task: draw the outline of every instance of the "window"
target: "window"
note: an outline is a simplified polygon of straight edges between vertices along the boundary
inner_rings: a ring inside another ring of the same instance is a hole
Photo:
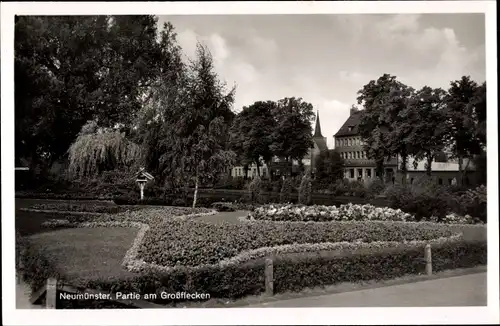
[[[361,154],[358,150],[357,154],[357,158],[360,159],[361,158]]]
[[[366,169],[366,174],[367,178],[371,178],[371,169]]]
[[[350,169],[350,178],[352,178],[353,180],[354,176],[354,171],[355,173],[354,169]]]
[[[450,185],[452,185],[452,179],[448,179],[449,186]]]
[[[352,139],[349,139],[348,142],[348,146],[352,146]]]
[[[363,169],[358,169],[358,179],[361,179],[363,176]]]
[[[413,184],[414,180],[414,178],[411,178],[410,183],[411,184]]]
[[[441,185],[443,184],[443,180],[440,178],[439,177],[438,184]]]
[[[348,152],[348,158],[351,159],[352,159],[352,152]]]

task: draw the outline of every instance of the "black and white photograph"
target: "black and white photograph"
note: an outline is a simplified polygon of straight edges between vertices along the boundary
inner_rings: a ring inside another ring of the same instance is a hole
[[[3,323],[15,325],[170,324],[299,324],[499,323],[498,253],[498,159],[496,37],[496,5],[495,1],[335,2],[295,2],[161,3],[2,3],[2,220],[4,309],[9,315]]]

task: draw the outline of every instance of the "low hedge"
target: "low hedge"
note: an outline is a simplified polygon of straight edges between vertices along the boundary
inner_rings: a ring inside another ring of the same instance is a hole
[[[217,224],[194,220],[181,221],[172,219],[151,226],[139,251],[141,260],[167,267],[208,265],[215,264],[239,255],[247,251],[268,247],[273,247],[287,245],[347,242],[362,242],[367,243],[379,241],[391,241],[400,242],[418,240],[428,240],[451,236],[456,233],[445,225],[389,222],[374,222],[368,221],[360,222],[338,223],[271,223],[261,222],[238,224],[231,224],[227,223]]]
[[[305,256],[292,259],[286,258],[277,258],[274,263],[274,287],[276,292],[295,291],[306,287],[322,286],[336,283],[391,279],[409,274],[420,274],[425,273],[424,246],[418,246],[411,249],[399,249],[369,250],[362,252],[344,253],[333,256],[326,255],[320,256]],[[448,269],[465,268],[486,264],[487,259],[486,242],[460,242],[448,244],[434,245],[432,249],[433,271],[438,272]]]
[[[66,212],[78,212],[101,213],[118,213],[127,211],[132,210],[138,210],[142,207],[132,206],[123,206],[101,205],[85,203],[55,203],[53,204],[36,204],[31,206],[30,209],[35,210],[65,211]]]
[[[356,282],[370,280],[384,280],[411,274],[420,274],[425,271],[424,250],[423,245],[412,248],[377,248],[340,253],[299,255],[274,257],[274,288],[276,293],[301,290],[307,287],[325,286],[341,282]],[[83,280],[72,285],[110,292],[158,293],[158,298],[155,303],[174,306],[184,303],[180,301],[161,300],[160,292],[174,293],[184,291],[191,293],[208,293],[213,298],[235,299],[250,295],[257,295],[265,291],[264,276],[264,262],[262,258],[244,264],[220,267],[207,267],[199,269],[182,268],[166,273],[150,272],[125,279],[95,279]],[[467,242],[462,241],[432,246],[433,269],[437,271],[454,268],[467,268],[486,264],[487,260],[486,242]],[[54,268],[44,256],[44,252],[29,248],[29,242],[22,242],[25,254],[19,256],[19,260],[23,260],[26,267],[20,271],[28,282],[35,290],[44,285],[47,277],[64,277],[55,272]],[[76,309],[81,308],[127,308],[121,305],[110,302],[88,302],[94,300],[77,300],[73,303],[58,301],[58,308]]]

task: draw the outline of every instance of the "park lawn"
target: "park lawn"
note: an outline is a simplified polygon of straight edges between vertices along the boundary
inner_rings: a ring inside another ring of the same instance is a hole
[[[101,228],[77,228],[63,229],[41,233],[30,236],[30,241],[36,248],[42,248],[45,254],[50,261],[64,276],[66,280],[74,282],[90,280],[116,278],[125,279],[135,275],[122,267],[121,265],[126,252],[131,246],[137,234],[138,230],[134,228],[112,227],[103,227]]]

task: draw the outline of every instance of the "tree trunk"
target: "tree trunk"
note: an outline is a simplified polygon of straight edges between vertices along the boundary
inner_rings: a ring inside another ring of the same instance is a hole
[[[463,185],[463,157],[464,156],[460,155],[458,157],[459,172],[459,176],[458,185],[461,186]]]
[[[401,161],[401,166],[400,166],[403,177],[402,178],[402,184],[405,185],[406,185],[407,181],[407,156],[408,155],[405,154],[401,155],[402,163]]]
[[[257,169],[257,174],[260,178],[261,176],[260,163],[257,159],[256,163]]]
[[[432,170],[432,165],[433,157],[431,153],[429,152],[428,151],[427,155],[426,169],[426,173],[430,178]]]
[[[293,158],[291,158],[289,159],[290,163],[290,178],[292,177],[293,169]]]
[[[195,189],[194,193],[193,202],[192,208],[194,209],[196,205],[197,198],[198,192],[199,181],[198,172],[196,173],[195,182]]]

